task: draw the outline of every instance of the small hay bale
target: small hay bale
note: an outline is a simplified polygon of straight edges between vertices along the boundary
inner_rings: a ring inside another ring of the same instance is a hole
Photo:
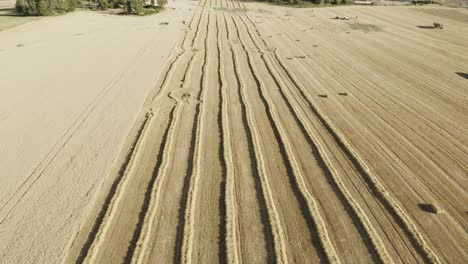
[[[430,213],[437,214],[439,213],[439,209],[433,204],[427,203],[420,203],[422,204],[418,204],[418,205],[422,211],[424,211]]]
[[[347,96],[349,94],[346,92],[338,92],[338,94],[343,96]]]
[[[323,98],[327,98],[329,96],[326,94],[319,94],[318,96]]]
[[[435,28],[443,29],[443,24],[435,22],[433,24],[434,29]]]
[[[158,25],[168,25],[170,23],[168,22],[162,22]]]

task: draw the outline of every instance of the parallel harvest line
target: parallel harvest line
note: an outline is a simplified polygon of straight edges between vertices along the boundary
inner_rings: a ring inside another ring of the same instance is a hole
[[[208,0],[205,0],[201,9],[200,16],[196,30],[194,35],[197,36],[192,39],[191,47],[193,48],[195,46],[195,42],[200,35],[197,33],[199,33],[200,25],[203,16],[205,12],[204,13]]]
[[[416,242],[420,252],[426,260],[431,263],[441,263],[438,256],[436,254],[429,246],[414,223],[394,198],[393,198],[380,181],[371,171],[360,155],[354,149],[343,136],[316,105],[314,105],[309,97],[303,92],[301,92],[314,114],[318,117],[322,124],[339,145],[341,149],[348,157],[352,161],[354,166],[358,169],[360,175],[362,175],[371,189],[376,193],[377,198],[384,204],[391,214],[409,235],[412,241]],[[280,65],[285,71],[292,82],[299,90],[303,91],[303,89],[298,83],[291,72],[288,71],[275,51],[275,56]]]
[[[140,130],[138,131],[137,136],[138,143],[135,141],[130,150],[115,180],[112,185],[108,195],[90,232],[85,243],[82,248],[78,257],[75,263],[83,263],[86,259],[91,250],[92,254],[96,241],[99,243],[99,237],[103,237],[102,233],[108,228],[105,227],[110,225],[110,221],[107,219],[109,214],[113,215],[115,205],[114,196],[119,195],[123,191],[119,190],[125,187],[120,187],[122,179],[124,179],[128,173],[126,170],[131,160],[133,163],[133,152],[137,150],[137,144],[141,141],[140,137],[143,132],[142,128],[146,128],[149,119],[154,115],[152,113],[147,116]],[[166,81],[169,77],[174,65],[183,53],[184,52],[180,52],[171,63],[163,79],[163,82],[158,93],[164,90],[166,86]],[[182,46],[186,39],[184,38],[180,45]],[[104,221],[106,221],[104,227],[102,225]],[[195,16],[191,17],[193,21]],[[92,255],[91,260],[95,258]],[[157,96],[155,95],[153,99]]]
[[[375,236],[378,237],[373,239],[381,242],[374,228],[370,230],[364,227],[371,224],[365,222],[365,220],[360,217],[363,209],[355,210],[355,206],[358,206],[354,199],[350,195],[349,190],[342,190],[341,186],[343,184],[340,178],[337,182],[336,178],[342,177],[338,174],[332,174],[337,171],[330,168],[331,164],[328,159],[322,151],[316,151],[321,149],[316,142],[319,142],[313,137],[314,133],[308,124],[307,119],[302,112],[295,107],[293,102],[295,101],[286,86],[283,79],[281,82],[277,76],[281,76],[278,71],[274,72],[273,65],[269,58],[268,53],[262,53],[261,57],[267,70],[278,88],[281,95],[304,135],[308,140],[314,153],[316,152],[320,163],[324,165],[323,169],[325,173],[332,176],[335,185],[340,192],[337,197],[342,197],[344,198],[339,200],[344,204],[345,208],[349,208],[354,211],[350,216],[359,222],[367,233],[365,234],[371,238]],[[315,225],[321,239],[321,242],[330,260],[339,259],[328,234],[325,221],[321,215],[316,201],[313,196],[309,191],[302,175],[298,174],[302,176],[298,180],[302,192],[307,201],[310,212],[317,217]],[[245,21],[240,17],[246,27],[251,38],[254,38],[250,30]],[[374,244],[374,250],[377,250],[378,246]],[[257,46],[259,53],[262,49],[258,46]],[[273,108],[274,104],[270,102],[271,107]],[[354,206],[350,203],[356,203]]]
[[[139,243],[138,242],[142,234],[147,235],[149,230],[145,224],[147,222],[147,218],[153,216],[155,209],[151,206],[154,200],[153,197],[155,192],[159,193],[155,183],[159,179],[160,169],[166,160],[165,158],[166,148],[169,148],[169,154],[172,146],[173,133],[175,125],[177,125],[178,115],[179,117],[178,104],[172,108],[170,113],[167,127],[162,138],[156,162],[149,182],[146,188],[143,203],[142,203],[137,223],[131,240],[123,263],[129,263],[133,262],[133,257]],[[174,119],[174,112],[176,117]],[[139,245],[144,247],[146,245]],[[169,141],[169,147],[167,146]]]
[[[196,218],[195,220],[197,198],[199,191],[199,183],[201,176],[201,162],[203,159],[202,150],[205,146],[204,138],[205,124],[205,98],[207,87],[206,83],[207,81],[207,76],[206,72],[208,61],[208,43],[210,32],[211,10],[207,13],[208,19],[206,27],[206,34],[204,46],[205,49],[204,54],[204,60],[202,68],[202,73],[200,81],[200,91],[197,97],[198,100],[196,114],[197,117],[195,146],[193,161],[193,165],[194,169],[188,194],[187,205],[188,210],[185,217],[186,228],[184,230],[184,238],[182,246],[183,255],[182,256],[182,263],[192,263],[193,249],[195,233]]]
[[[360,207],[358,202],[354,199],[349,191],[341,179],[341,177],[331,163],[328,157],[324,153],[322,146],[318,145],[319,153],[322,153],[322,155],[331,172],[331,175],[334,176],[334,180],[341,191],[345,195],[346,199],[352,207],[357,216],[359,220],[363,225],[371,240],[374,245],[374,247],[379,255],[381,260],[385,262],[391,262],[393,261],[390,257],[380,237],[362,208]],[[285,73],[289,76],[291,75],[290,71],[283,65],[281,65]],[[314,136],[313,132],[309,131],[309,135]],[[312,141],[318,142],[315,138]],[[277,62],[281,63],[280,61]]]
[[[418,153],[424,157],[426,157],[441,174],[446,176],[448,181],[449,179],[453,183],[455,187],[461,188],[459,184],[456,183],[453,179],[448,176],[447,172],[435,164],[435,162],[424,153],[420,149],[417,145],[416,147],[413,142],[412,142],[400,132],[398,132],[395,128],[384,122],[380,115],[376,114],[375,111],[370,111],[370,114],[374,115],[374,117],[382,121],[381,124],[385,126],[401,137],[400,139],[406,141],[407,145],[412,146]],[[424,178],[418,177],[424,185],[430,189],[435,193],[439,193],[439,190],[433,188],[431,182],[424,181]],[[366,92],[361,95],[365,97],[377,104],[379,107],[383,107],[380,102],[377,102],[372,96],[368,96]],[[460,222],[450,215],[449,216],[450,220],[458,224],[454,224],[458,229],[458,225]],[[406,109],[406,106],[394,101],[392,98],[386,98],[388,99]],[[314,61],[316,63],[321,67],[325,68],[330,66],[324,63],[320,64]],[[363,104],[359,99],[358,102],[365,108],[370,109]],[[450,203],[446,204],[446,205],[456,211],[455,207],[453,209]],[[411,128],[404,124],[403,125],[409,129]],[[356,89],[360,90],[359,86],[356,86]],[[444,197],[440,195],[440,199],[444,199]],[[433,197],[437,202],[438,198]],[[422,196],[418,192],[418,197]],[[339,63],[342,61],[338,60],[336,61]],[[333,56],[333,53],[328,55]],[[433,145],[430,141],[429,144]],[[422,117],[421,119],[426,119]]]
[[[204,60],[202,68],[202,74],[200,80],[200,90],[197,96],[197,104],[195,110],[194,121],[194,125],[192,129],[192,136],[190,145],[189,158],[190,163],[187,169],[184,180],[182,196],[180,201],[179,214],[179,222],[177,227],[177,231],[173,262],[178,263],[190,263],[192,259],[193,243],[195,219],[194,209],[196,204],[196,200],[200,170],[200,151],[203,141],[202,132],[204,128],[203,124],[204,116],[204,112],[201,106],[205,93],[205,82],[207,59],[207,46],[210,18],[210,11],[208,11],[208,20],[206,26],[206,35],[204,39]]]
[[[279,255],[283,263],[284,261],[284,256],[277,252],[275,244],[279,243],[280,237],[278,237],[277,233],[279,222],[278,212],[272,198],[271,188],[267,178],[264,165],[263,154],[260,149],[259,138],[258,132],[253,124],[253,115],[250,104],[247,100],[245,90],[245,85],[243,80],[240,75],[240,71],[238,63],[239,60],[237,52],[235,52],[231,43],[229,46],[234,68],[235,75],[237,83],[238,94],[241,105],[243,125],[246,132],[250,157],[251,161],[252,171],[254,175],[254,182],[257,195],[257,200],[259,204],[261,220],[263,225],[267,255],[266,263],[275,263],[279,261],[277,259]],[[232,42],[232,38],[225,14],[223,13],[224,19],[226,26],[228,37]]]
[[[288,91],[283,88],[275,74],[273,73],[271,68],[272,64],[271,60],[266,60],[269,56],[265,53],[261,56],[269,72],[275,81],[285,101],[290,109],[295,112],[295,117],[299,118],[301,126],[303,126],[309,139],[309,143],[313,144],[313,149],[318,149],[318,157],[322,162],[324,164],[328,174],[332,176],[334,183],[340,191],[339,196],[346,198],[339,200],[345,203],[345,207],[351,207],[353,213],[352,217],[356,219],[362,226],[373,245],[373,248],[379,256],[382,261],[387,262],[392,261],[380,237],[362,208],[359,204],[353,197],[348,189],[342,180],[340,175],[331,162],[329,158],[325,153],[323,146],[314,142],[319,142],[315,136],[315,134],[304,116],[298,113],[298,110],[294,108],[292,104],[291,105],[292,96]],[[276,58],[279,64],[281,64],[283,72],[290,77],[290,71]],[[252,23],[254,27],[256,26]]]
[[[265,188],[267,201],[271,204],[272,211],[274,218],[270,219],[275,237],[278,241],[275,249],[277,256],[279,259],[278,261],[282,263],[289,263],[288,254],[286,245],[286,241],[285,232],[283,228],[280,223],[281,221],[278,212],[274,203],[273,194],[271,186],[270,186],[266,172],[265,163],[266,163],[263,158],[263,154],[261,149],[261,145],[256,127],[252,125],[253,129],[252,131],[257,145],[259,150],[258,152],[260,167],[262,172],[263,173],[259,174],[264,176],[263,180],[267,188]],[[254,79],[257,85],[259,85],[258,80],[256,73],[252,69],[250,55],[247,48],[244,44],[240,35],[240,32],[234,19],[231,14],[231,18],[236,29],[238,39],[239,39],[242,45],[242,50],[245,54],[247,58],[247,62],[251,75]],[[254,115],[252,110],[250,101],[248,98],[247,94],[244,90],[243,92],[245,95],[245,100],[247,108],[251,115],[252,120]],[[253,121],[252,124],[256,124]]]
[[[323,152],[319,151],[318,142],[314,137],[314,133],[308,124],[306,116],[296,107],[294,107],[294,101],[296,101],[284,81],[278,69],[273,69],[274,65],[267,53],[263,53],[261,48],[257,45],[258,52],[262,53],[261,56],[265,66],[279,90],[280,94],[297,123],[308,142],[311,147],[313,153],[316,154],[322,169],[326,175],[331,176],[332,185],[332,189],[340,191],[336,195],[347,210],[347,212],[353,220],[361,225],[358,229],[364,240],[368,239],[372,236],[365,227],[365,224],[361,218],[359,213],[350,203],[351,199],[347,195],[348,193],[340,188],[340,184],[336,181],[335,177],[342,177],[337,174],[335,176],[330,168],[331,163],[327,162]],[[307,190],[307,186],[303,178],[300,178],[299,181],[302,185],[304,196],[308,198],[309,209],[313,215],[317,216],[316,224],[321,240],[329,258],[337,258],[336,250],[334,248],[327,231],[325,222],[320,213],[317,203],[310,192]],[[254,39],[249,27],[241,16],[241,19],[248,31],[250,38]],[[369,249],[371,254],[375,254],[376,246],[373,244],[373,248]],[[342,184],[342,180],[338,181]],[[368,232],[363,234],[363,231]],[[376,232],[373,229],[371,231]]]
[[[276,107],[269,97],[262,80],[258,77],[259,75],[253,64],[252,57],[247,50],[243,41],[241,41],[248,59],[248,64],[256,83],[259,94],[266,110],[267,115],[274,132],[276,140],[279,144],[280,151],[287,168],[288,174],[294,194],[300,205],[301,210],[308,224],[312,237],[313,242],[317,244],[318,255],[322,258],[326,256],[327,261],[331,263],[341,263],[328,235],[325,223],[318,209],[317,204],[312,194],[308,191],[304,180],[304,176],[290,142],[284,127],[278,115]],[[276,78],[270,72],[272,79]],[[248,32],[254,42],[249,30]],[[311,215],[316,215],[316,219]],[[319,234],[316,237],[315,233]]]
[[[409,138],[399,131],[397,126],[392,126],[392,124],[403,126],[403,127],[416,133],[411,127],[403,123],[398,123],[398,121],[386,121],[375,111],[371,111],[371,109],[358,99],[357,102],[361,107],[368,110],[368,116],[367,120],[380,121],[379,126],[386,128],[383,133],[397,142],[401,142],[407,149],[409,147],[416,152],[419,156],[424,158],[428,163],[432,165],[430,169],[436,171],[437,176],[445,176],[442,178],[438,178],[431,180],[418,174],[414,174],[422,183],[414,183],[419,186],[423,185],[429,191],[428,195],[432,197],[437,204],[442,204],[457,213],[457,211],[450,202],[448,198],[443,193],[443,191],[436,187],[436,184],[445,181],[450,181],[451,185],[449,192],[455,195],[452,189],[457,189],[460,193],[464,193],[460,184],[454,180],[446,170],[437,165],[436,161],[421,149],[421,146],[417,145]],[[385,109],[381,102],[362,92],[360,96],[365,97],[377,105],[380,109],[385,110]],[[455,224],[454,226],[462,225],[464,216],[460,214],[458,221],[455,216],[447,215]],[[416,162],[417,162],[424,166],[420,158],[417,158],[412,152],[408,150],[408,154],[414,157]],[[431,146],[436,146],[431,142],[427,142]],[[423,196],[418,192],[418,198]],[[447,202],[445,203],[438,202],[442,200]],[[382,148],[386,148],[387,146],[383,144]],[[353,83],[351,79],[346,81]],[[387,132],[389,131],[393,132],[393,135]],[[360,88],[355,88],[361,92]],[[377,143],[379,139],[375,139]],[[388,154],[393,156],[396,154]],[[409,168],[405,161],[405,165]],[[374,129],[371,126],[370,129]]]
[[[276,80],[280,93],[290,109],[290,111],[295,111],[294,115],[301,127],[301,131],[305,131],[304,135],[307,137],[313,151],[317,153],[317,157],[323,166],[322,168],[326,174],[330,177],[332,188],[338,192],[336,195],[347,210],[349,215],[358,226],[358,231],[367,245],[370,241],[371,247],[367,246],[371,255],[378,255],[379,259],[373,259],[376,261],[381,261],[388,262],[389,260],[384,260],[388,255],[379,234],[377,232],[359,204],[353,197],[345,185],[340,174],[334,167],[331,162],[331,161],[318,141],[313,130],[308,122],[306,117],[290,102],[294,102],[293,95],[285,88],[284,81]],[[272,63],[270,60],[268,68],[271,74],[274,75],[273,70],[269,67],[272,67]],[[266,55],[262,55],[267,62]]]
[[[382,122],[381,125],[386,127],[392,131],[401,138],[395,140],[405,140],[405,145],[410,146],[421,155],[427,159],[441,175],[443,175],[452,183],[454,187],[460,190],[461,186],[449,176],[449,174],[444,168],[440,168],[435,162],[435,161],[426,154],[420,149],[420,146],[416,146],[410,139],[405,136],[400,132],[395,127],[388,124],[384,120],[379,114],[374,111],[370,111],[370,109],[360,100],[356,100],[362,107],[367,109],[371,112],[368,113],[373,116]],[[368,95],[368,92],[363,92],[360,87],[356,83],[355,88],[361,92],[360,96],[367,98],[374,103],[381,109],[385,108],[380,101],[376,100],[374,96]],[[445,197],[439,193],[439,189],[433,187],[432,181],[424,181],[424,178],[419,177],[422,182],[434,193],[439,194],[440,199],[445,200]],[[398,100],[396,101],[390,97],[383,95],[386,99],[406,109],[407,105],[402,105]],[[318,66],[323,68],[330,67],[330,65],[326,63],[320,63],[315,60],[314,61]],[[416,131],[412,130],[411,127],[403,123],[401,124],[397,121],[393,121],[400,125],[403,125],[404,127],[413,131],[417,134]],[[345,67],[347,66],[341,62],[342,60],[336,59],[335,62]],[[414,121],[422,121],[427,119],[421,116]],[[437,148],[433,143],[429,141],[428,144]],[[346,82],[354,83],[353,80],[347,79]],[[445,205],[450,207],[456,211],[449,203]],[[452,220],[460,224],[461,219],[460,217],[460,222],[454,219]],[[406,111],[412,112],[411,108]],[[333,56],[335,54],[328,54],[329,56]],[[362,73],[365,69],[361,69]],[[323,74],[327,74],[325,70]],[[382,92],[381,89],[377,91]],[[372,119],[370,116],[368,120]],[[415,115],[418,114],[414,111]],[[428,126],[433,127],[428,124]],[[389,135],[390,137],[394,136]],[[447,135],[451,138],[451,136]]]
[[[175,140],[175,134],[177,131],[176,126],[180,117],[183,107],[179,98],[173,97],[169,93],[169,97],[176,101],[175,112],[175,116],[174,120],[170,122],[171,126],[171,130],[169,134],[169,143],[168,155],[161,153],[158,155],[163,155],[162,168],[156,179],[154,190],[152,191],[150,208],[148,216],[146,216],[143,224],[146,228],[145,232],[141,232],[142,236],[136,243],[136,248],[132,249],[136,252],[132,254],[137,257],[131,258],[133,263],[147,263],[149,255],[152,246],[151,243],[151,237],[152,231],[156,218],[156,211],[160,203],[162,187],[168,176],[168,171],[171,164],[170,154],[171,155]],[[182,85],[177,89],[186,89],[190,87],[191,74],[196,54],[194,53],[191,57],[184,72],[182,79]],[[126,252],[128,256],[130,251]],[[194,39],[198,36],[194,35]]]
[[[216,24],[217,32],[217,38],[218,60],[219,65],[218,70],[218,74],[220,86],[220,117],[218,117],[221,131],[221,153],[224,166],[224,178],[221,190],[224,194],[222,198],[224,209],[222,210],[220,227],[220,236],[226,236],[219,238],[224,241],[220,247],[224,252],[225,256],[220,255],[219,263],[226,262],[232,264],[241,263],[241,248],[239,243],[240,239],[238,208],[235,179],[235,168],[233,159],[232,148],[231,128],[229,112],[230,106],[227,91],[228,88],[226,84],[224,72],[225,72],[224,59],[220,46],[224,47],[224,42],[220,34],[220,21],[217,14]]]
[[[275,51],[275,56],[281,66],[288,75],[293,83],[301,92],[303,96],[307,101],[314,113],[319,119],[330,134],[336,141],[340,147],[353,163],[368,185],[376,195],[392,216],[407,234],[411,241],[416,247],[418,251],[425,260],[431,263],[440,263],[439,258],[432,248],[426,242],[415,224],[398,203],[390,194],[379,180],[370,170],[362,158],[347,141],[340,131],[338,131],[325,115],[314,105],[309,97],[305,95],[302,89],[298,84],[293,77],[293,73],[289,72]]]

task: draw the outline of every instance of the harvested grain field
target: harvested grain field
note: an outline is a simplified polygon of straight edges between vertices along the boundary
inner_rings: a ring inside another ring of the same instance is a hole
[[[202,0],[158,82],[111,172],[106,178],[93,208],[77,233],[73,235],[65,253],[65,263],[214,263],[218,262],[241,263],[467,263],[468,185],[467,179],[468,165],[468,11],[435,6],[423,7],[345,7],[314,9],[291,9],[237,1]],[[445,25],[443,30],[429,28],[435,20]],[[332,18],[348,16],[349,20]]]

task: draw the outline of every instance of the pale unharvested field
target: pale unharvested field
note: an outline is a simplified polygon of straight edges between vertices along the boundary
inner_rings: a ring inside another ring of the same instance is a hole
[[[448,9],[440,6],[418,7],[344,7],[312,9],[290,9],[259,4],[220,0],[202,0],[157,83],[113,168],[104,181],[94,206],[80,228],[63,248],[66,263],[217,263],[274,263],[467,263],[468,161],[468,11],[461,9]],[[420,204],[434,204],[438,210],[437,214],[422,210]],[[443,30],[427,29],[435,21],[445,24]],[[329,19],[337,15],[353,17],[350,21]]]
[[[137,17],[103,15],[95,12],[77,12],[56,17],[49,17],[0,32],[0,263],[60,263],[70,235],[77,231],[104,177],[109,171],[135,121],[148,94],[157,80],[166,60],[180,37],[184,35],[184,20],[189,20],[196,7],[192,1],[179,0],[169,4],[173,8],[155,16]],[[167,21],[170,25],[159,25]]]

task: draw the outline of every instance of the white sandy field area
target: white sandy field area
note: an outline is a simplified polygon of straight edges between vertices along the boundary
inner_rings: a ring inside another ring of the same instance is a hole
[[[80,11],[65,15],[45,18],[0,32],[0,263],[56,263],[61,261],[63,252],[72,233],[76,232],[102,181],[112,164],[137,117],[148,93],[153,87],[166,60],[170,56],[174,46],[184,33],[186,25],[196,7],[197,2],[186,0],[169,1],[168,8],[162,13],[144,17],[109,15],[96,12]],[[170,22],[166,26],[160,22]]]

